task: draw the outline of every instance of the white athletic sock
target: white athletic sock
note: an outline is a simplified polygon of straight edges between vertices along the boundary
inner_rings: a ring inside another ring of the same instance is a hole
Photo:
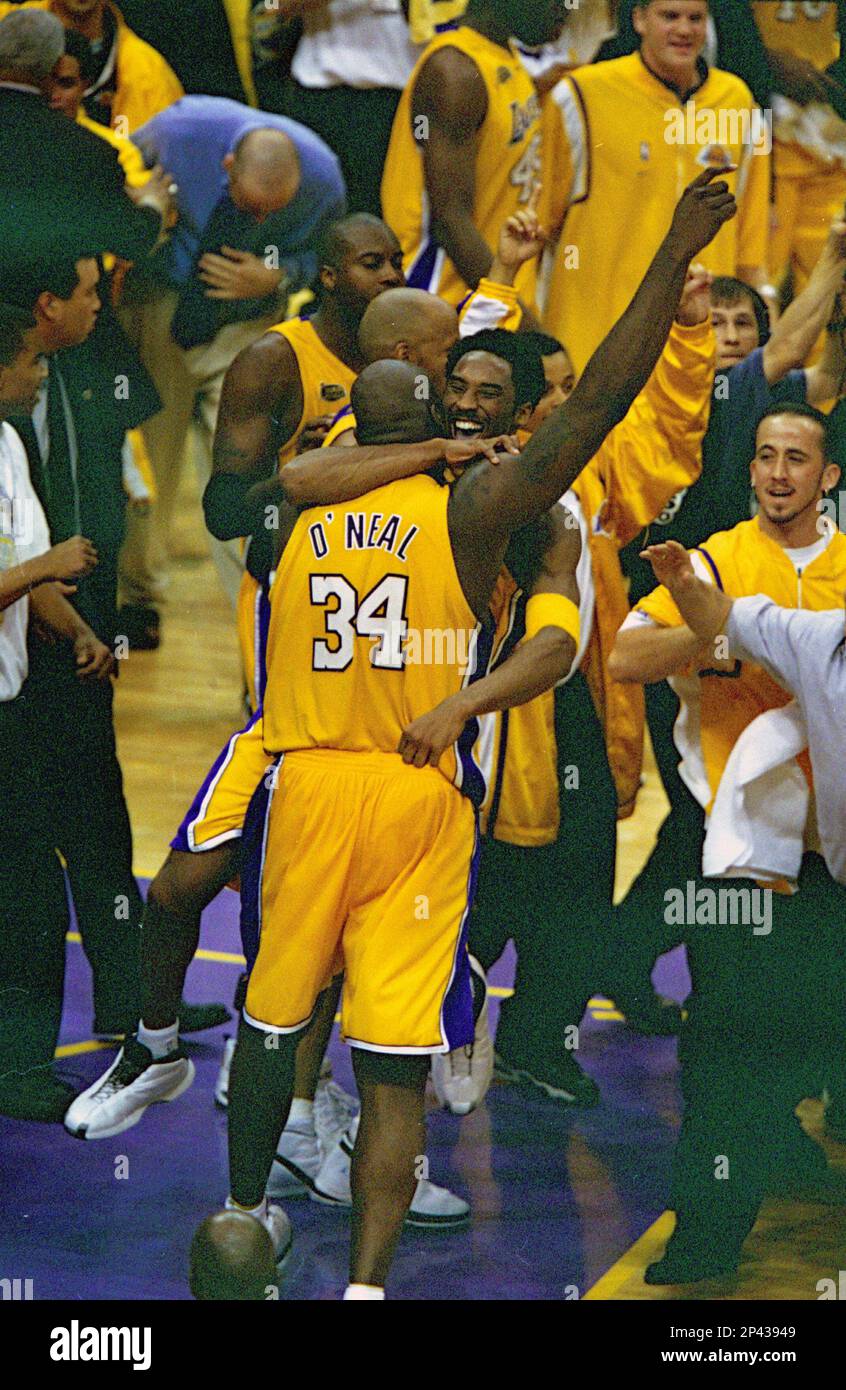
[[[312,1101],[295,1097],[292,1101],[286,1127],[295,1128],[301,1131],[310,1133],[314,1132],[314,1105]]]
[[[360,1283],[351,1283],[346,1289],[343,1296],[343,1301],[384,1301],[386,1297],[384,1288]]]
[[[154,1059],[163,1059],[170,1053],[177,1050],[179,1045],[178,1028],[178,1020],[172,1024],[162,1029],[147,1029],[142,1019],[139,1023],[137,1036],[140,1043],[149,1049]]]
[[[228,1196],[225,1203],[226,1210],[243,1212],[263,1221],[267,1214],[267,1197],[265,1196],[257,1207],[250,1208],[244,1207],[235,1202],[230,1195]]]

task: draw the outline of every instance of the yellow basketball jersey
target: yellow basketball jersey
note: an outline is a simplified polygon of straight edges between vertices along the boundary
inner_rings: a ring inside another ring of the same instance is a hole
[[[265,747],[274,754],[313,748],[361,752],[395,753],[405,727],[484,671],[493,637],[492,624],[481,628],[467,603],[456,572],[447,526],[448,489],[424,474],[387,485],[349,503],[307,510],[300,516],[278,566],[272,590],[264,710]],[[478,728],[471,720],[457,746],[446,751],[439,766],[444,775],[479,805],[485,788],[470,753]]]
[[[317,334],[310,319],[296,318],[272,326],[268,331],[277,333],[286,339],[295,354],[301,380],[303,399],[303,410],[295,431],[279,451],[280,467],[296,455],[298,438],[306,423],[319,416],[331,415],[349,404],[349,393],[357,374],[331,352]]]
[[[496,839],[524,847],[552,843],[557,837],[560,821],[557,749],[554,725],[554,692],[550,690],[526,703],[503,712],[482,716],[474,756],[483,774],[486,790],[480,813],[480,830]],[[525,637],[525,612],[527,596],[505,569],[502,570],[490,604],[496,626],[490,668],[501,665]]]
[[[757,26],[766,47],[778,50],[787,51],[810,62],[819,70],[824,70],[838,59],[840,48],[837,23],[837,0],[753,0],[752,7]]]
[[[826,549],[799,571],[783,548],[762,532],[757,518],[713,535],[691,553],[701,556],[714,583],[733,598],[763,593],[782,607],[820,611],[841,606],[846,588],[846,536],[835,530]],[[754,662],[737,662],[734,672],[677,677],[672,681],[683,703],[674,733],[686,781],[702,789],[699,798],[705,805],[708,788],[713,799],[732,749],[741,733],[761,712],[785,705],[792,697]],[[665,587],[659,586],[635,606],[663,626],[682,626],[681,614]]]
[[[465,26],[438,35],[424,51],[404,91],[395,118],[382,181],[383,215],[401,242],[408,285],[426,289],[457,305],[470,291],[432,234],[424,178],[422,154],[413,134],[412,98],[421,68],[434,53],[445,48],[457,48],[474,62],[486,87],[488,111],[478,135],[473,224],[494,252],[503,221],[528,202],[535,182],[540,176],[542,155],[540,105],[534,86],[519,57]],[[536,262],[522,266],[515,283],[524,301],[533,301],[536,278]]]

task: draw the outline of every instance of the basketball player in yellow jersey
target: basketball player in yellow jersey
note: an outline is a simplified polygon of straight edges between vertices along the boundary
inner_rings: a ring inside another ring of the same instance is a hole
[[[274,476],[279,466],[295,455],[307,426],[312,443],[318,442],[337,412],[349,402],[349,390],[362,363],[357,340],[358,327],[368,303],[384,290],[404,284],[401,253],[396,238],[384,223],[368,214],[356,214],[331,225],[322,250],[320,306],[312,318],[281,322],[237,356],[225,377],[214,443],[212,475],[203,497],[207,527],[217,539],[269,535],[262,525],[264,500],[259,484]],[[262,699],[261,632],[266,619],[262,580],[267,571],[267,547],[250,543],[238,603],[238,633],[251,707],[255,710]]]
[[[774,223],[770,241],[769,263],[771,276],[777,284],[788,271],[792,271],[794,295],[802,290],[822,251],[829,224],[846,201],[846,7],[841,0],[752,0],[751,8],[773,73],[774,169]]]
[[[421,1151],[424,1088],[430,1056],[473,1039],[473,1019],[465,941],[474,854],[476,805],[484,789],[463,737],[435,768],[409,769],[396,750],[408,723],[471,678],[461,638],[475,632],[477,657],[485,646],[484,618],[512,532],[553,507],[642,389],[665,342],[691,260],[737,210],[727,186],[708,170],[684,192],[668,233],[630,307],[593,358],[575,392],[538,430],[519,457],[472,465],[449,491],[428,475],[396,482],[349,503],[306,511],[279,531],[280,552],[272,601],[263,738],[278,767],[256,793],[246,826],[242,927],[252,971],[232,1069],[229,1104],[231,1206],[250,1212],[267,1225],[282,1250],[287,1240],[285,1214],[266,1204],[266,1182],[290,1105],[297,1042],[329,977],[345,968],[344,1033],[351,1042],[363,1111],[352,1172],[353,1216],[350,1298],[382,1298],[391,1258],[415,1185],[415,1158]],[[454,634],[443,663],[405,660],[412,633],[425,654],[425,634],[436,627]],[[402,374],[416,383],[415,369],[399,362],[366,370]],[[443,429],[432,407],[429,434]]]
[[[439,34],[425,50],[407,85],[395,117],[382,183],[383,213],[401,241],[408,284],[435,292],[456,306],[489,272],[502,219],[527,204],[542,173],[540,104],[532,82],[509,41],[513,37],[533,46],[556,37],[565,14],[564,0],[470,0],[461,26]],[[526,263],[516,281],[523,302],[533,303],[537,265]]]

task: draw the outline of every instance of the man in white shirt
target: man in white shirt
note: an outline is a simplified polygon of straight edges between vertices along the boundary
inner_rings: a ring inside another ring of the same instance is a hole
[[[78,535],[51,549],[46,519],[30,480],[25,450],[18,435],[4,420],[9,413],[33,408],[46,370],[31,339],[33,320],[28,312],[0,304],[0,802],[3,808],[2,871],[0,888],[0,1113],[23,1119],[60,1120],[74,1092],[51,1073],[61,1014],[64,970],[64,940],[69,918],[63,878],[51,835],[47,771],[43,766],[42,741],[27,690],[27,630],[31,615],[56,635],[72,643],[79,676],[103,658],[102,645],[64,597],[73,591],[73,582],[93,570],[98,558],[91,543]]]

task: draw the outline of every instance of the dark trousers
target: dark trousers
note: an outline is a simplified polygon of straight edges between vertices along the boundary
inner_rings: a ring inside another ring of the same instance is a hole
[[[113,693],[111,681],[79,681],[66,646],[32,642],[30,682],[47,732],[45,749],[52,771],[53,833],[64,858],[83,946],[93,972],[95,1016],[104,1024],[136,1017],[140,1004],[139,928],[143,904],[132,870],[132,838],[113,726]]]
[[[805,1136],[793,1111],[803,1097],[818,1095],[828,1076],[844,1074],[846,1047],[846,891],[833,882],[818,854],[805,855],[796,896],[772,895],[772,931],[757,935],[746,925],[689,925],[685,928],[693,991],[679,1044],[684,1116],[674,1160],[671,1205],[678,1214],[680,1228],[695,1229],[702,1239],[739,1244],[753,1224],[764,1193],[789,1173],[805,1174],[824,1167],[823,1153]],[[702,880],[703,886],[755,888],[745,880]]]
[[[579,673],[556,693],[556,732],[561,793],[561,823],[558,839],[551,845],[525,848],[485,837],[476,897],[470,928],[470,949],[486,970],[500,956],[509,938],[515,942],[518,958],[514,996],[502,1003],[496,1046],[506,1055],[542,1059],[561,1051],[565,1041],[564,1029],[579,1023],[591,993],[607,974],[607,929],[611,913],[616,853],[616,799],[602,734],[585,680]],[[573,767],[578,771],[578,787],[568,785]]]
[[[684,930],[666,921],[667,891],[701,879],[701,862],[705,831],[705,813],[678,775],[679,754],[672,740],[672,733],[679,706],[678,698],[665,681],[645,687],[647,718],[659,773],[670,803],[670,810],[659,831],[655,849],[614,913],[614,951],[616,963],[616,982],[624,989],[642,991],[647,987],[650,973],[657,957],[680,943],[684,938]]]
[[[0,850],[0,1089],[14,1084],[14,1074],[51,1064],[58,1036],[62,1005],[68,908],[63,874],[54,847],[55,809],[50,803],[47,787],[47,754],[28,686],[15,700],[0,703],[0,817],[3,826]]]
[[[340,86],[325,88],[305,88],[292,79],[286,87],[285,114],[313,129],[339,158],[346,187],[350,212],[369,212],[378,217],[382,216],[380,191],[382,175],[394,118],[401,92],[392,88],[359,89]]]

